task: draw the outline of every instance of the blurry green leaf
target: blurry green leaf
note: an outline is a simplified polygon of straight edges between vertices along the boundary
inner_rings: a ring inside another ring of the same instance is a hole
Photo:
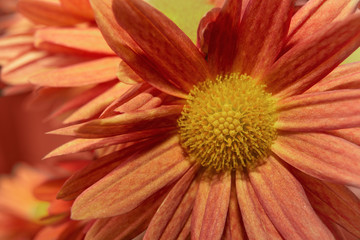
[[[208,11],[214,7],[213,5],[209,4],[207,0],[148,0],[149,3],[167,16],[175,23],[176,23],[179,28],[194,42],[196,42],[198,25],[201,19]]]

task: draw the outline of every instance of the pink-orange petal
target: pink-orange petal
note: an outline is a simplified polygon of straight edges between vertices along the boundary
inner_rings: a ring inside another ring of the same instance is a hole
[[[118,65],[121,60],[116,57],[107,57],[81,63],[75,64],[70,66],[49,71],[30,77],[29,80],[33,84],[41,86],[58,87],[72,87],[88,85],[92,84],[96,84],[116,79],[116,72]]]
[[[198,186],[198,181],[193,181],[197,173],[199,166],[195,164],[184,175],[174,186],[169,193],[162,204],[157,211],[150,223],[144,237],[144,240],[161,239],[175,239],[181,231],[183,227],[186,223],[191,212]]]
[[[348,231],[360,238],[360,201],[355,194],[350,191],[347,187],[341,185],[329,183],[313,178],[299,171],[295,170],[291,172],[299,179],[302,184],[308,196],[310,202],[315,210],[322,215],[325,216],[343,227]]]
[[[89,0],[60,0],[61,5],[66,11],[74,13],[76,15],[80,15],[80,16],[90,20],[94,20],[94,14],[90,5]]]
[[[101,219],[97,219],[86,234],[85,240],[94,240],[117,239],[132,239],[138,235],[145,230],[156,211],[162,202],[168,191],[168,189],[163,189],[158,192],[154,194],[147,199],[136,208],[129,212],[118,216],[107,218]]]
[[[237,197],[245,229],[249,240],[264,240],[283,239],[277,231],[262,207],[247,176],[240,174],[242,173],[236,172],[236,189]]]
[[[329,24],[324,28],[312,36],[299,43],[279,58],[271,68],[262,81],[267,85],[269,91],[281,97],[298,94],[305,91],[328,74],[356,49],[360,46],[360,14],[355,14],[345,20]]]
[[[342,89],[360,89],[360,62],[355,62],[349,64],[341,65],[336,68],[328,75],[305,92],[313,92],[326,91]]]
[[[291,97],[279,101],[279,106],[278,111],[279,115],[275,126],[277,129],[289,131],[321,131],[355,127],[360,125],[360,90],[350,90],[341,90],[304,94]]]
[[[270,156],[265,164],[259,166],[256,170],[249,173],[249,178],[259,200],[265,211],[274,225],[282,236],[286,239],[334,239],[331,233],[319,218],[312,208],[300,183],[290,174],[286,168],[279,163],[274,157]]]
[[[278,1],[266,0],[260,1],[250,1],[244,13],[240,28],[238,31],[239,37],[238,49],[236,53],[236,58],[234,62],[234,67],[233,71],[248,74],[252,76],[261,78],[265,71],[274,63],[284,44],[286,35],[290,24],[291,12],[293,1],[289,0]]]
[[[93,55],[97,56],[102,55],[116,55],[107,44],[98,28],[44,28],[36,31],[35,36],[34,43],[37,48],[45,50],[51,52],[68,53],[72,54],[89,55]]]
[[[124,168],[119,167],[104,177],[82,193],[75,201],[72,210],[72,219],[83,219],[107,217],[118,215],[128,212],[140,205],[144,200],[162,188],[171,184],[185,173],[190,168],[191,163],[186,160],[182,149],[178,142],[178,137],[174,137],[171,141],[175,141],[174,147],[161,153],[155,157],[148,156],[149,160],[140,166],[138,166],[129,171],[124,172]]]
[[[118,83],[114,85],[102,93],[97,96],[93,99],[84,105],[79,108],[63,121],[64,124],[72,123],[89,119],[95,116],[97,116],[112,102],[118,97],[125,93],[131,86],[125,84],[120,82],[116,82]]]
[[[57,134],[75,136],[87,138],[97,138],[113,136],[128,133],[149,129],[152,129],[168,127],[175,127],[177,118],[181,112],[183,106],[172,106],[161,106],[157,108],[141,111],[132,112],[120,114],[112,117],[102,119],[92,120],[92,121],[63,128],[50,132],[53,134]]]
[[[96,21],[105,39],[113,51],[117,53],[129,67],[145,81],[162,91],[171,95],[186,98],[186,93],[178,87],[171,83],[158,72],[144,56],[145,54],[124,29],[119,26],[112,10],[112,0],[89,0],[94,10]]]
[[[360,128],[349,128],[347,129],[342,129],[330,131],[328,131],[328,133],[333,135],[344,139],[348,141],[358,145],[360,146]]]
[[[55,0],[44,1],[40,0],[19,0],[17,4],[17,9],[21,14],[25,16],[30,20],[37,24],[51,25],[60,26],[68,26],[87,21],[84,18],[73,14],[65,10],[61,5],[59,1]]]
[[[292,19],[288,35],[288,45],[293,45],[316,33],[316,32],[320,30],[333,21],[343,20],[344,18],[348,17],[351,13],[355,12],[358,0],[313,0],[306,3],[292,18]]]
[[[236,51],[239,46],[239,37],[238,30],[240,25],[241,5],[242,1],[232,0],[226,0],[221,10],[217,16],[217,11],[212,11],[213,15],[207,14],[208,18],[205,18],[204,21],[216,17],[216,21],[211,22],[211,26],[204,30],[208,30],[208,56],[209,66],[212,72],[213,76],[215,76],[220,73],[227,73],[232,70],[233,61],[236,55]]]
[[[206,195],[202,196],[204,192],[199,188],[196,198],[200,198],[201,201],[197,200],[193,210],[193,222],[198,222],[199,229],[194,233],[192,231],[192,235],[194,238],[194,234],[199,234],[199,237],[194,239],[221,239],[225,224],[230,199],[231,183],[231,172],[225,172],[212,175],[210,179],[206,179],[206,175],[200,181],[210,181],[208,190]],[[202,203],[203,206],[199,206],[199,202]]]
[[[285,161],[296,168],[310,175],[320,179],[332,182],[359,187],[360,185],[360,147],[341,138],[324,133],[298,133],[292,134],[280,135],[272,146],[272,151],[275,153]]]
[[[65,183],[62,187],[57,196],[57,198],[67,200],[72,200],[76,198],[83,191],[99,180],[117,167],[122,166],[126,170],[131,169],[138,166],[142,164],[149,159],[144,155],[148,154],[149,147],[152,145],[155,145],[159,143],[159,139],[152,139],[152,141],[147,141],[140,143],[136,143],[125,148],[125,147],[97,159],[97,161],[93,161],[85,167],[73,174]],[[153,152],[159,151],[158,148],[168,149],[169,145],[167,142],[155,148]],[[134,154],[138,154],[136,159],[132,158]],[[139,153],[140,149],[143,152]]]
[[[165,78],[187,92],[191,90],[194,84],[204,81],[208,78],[208,70],[206,62],[196,47],[192,42],[173,22],[160,12],[145,2],[140,0],[119,0],[121,1],[113,0],[113,9],[115,17],[118,23],[134,40],[143,50],[146,57]]]

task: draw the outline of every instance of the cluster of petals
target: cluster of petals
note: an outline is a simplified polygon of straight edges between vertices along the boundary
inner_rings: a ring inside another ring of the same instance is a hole
[[[12,47],[18,50],[17,55],[6,61],[1,80],[12,86],[38,86],[37,94],[51,97],[55,91],[80,91],[52,115],[59,115],[70,110],[76,110],[63,122],[70,125],[52,133],[75,136],[76,139],[54,150],[47,157],[63,155],[96,150],[96,158],[65,181],[57,195],[59,199],[71,202],[71,219],[89,221],[85,239],[130,239],[144,233],[144,239],[282,239],[360,239],[360,201],[346,186],[360,187],[360,84],[360,62],[344,65],[338,65],[360,46],[360,14],[356,12],[359,0],[311,0],[295,12],[293,0],[240,0],[214,1],[217,6],[205,15],[199,25],[196,45],[166,16],[143,0],[90,0],[91,6],[79,0],[88,11],[80,11],[71,7],[71,1],[58,1],[59,15],[51,18],[46,13],[53,5],[34,5],[32,0],[19,0],[19,10],[35,23],[49,25],[17,35],[10,35],[0,40],[0,49]],[[251,171],[231,171],[217,172],[190,161],[179,140],[177,122],[190,90],[199,83],[214,78],[220,74],[234,72],[248,75],[267,86],[266,90],[278,99],[278,119],[275,125],[278,135],[264,164]],[[20,76],[29,73],[26,79]],[[34,41],[36,48],[30,47]]]

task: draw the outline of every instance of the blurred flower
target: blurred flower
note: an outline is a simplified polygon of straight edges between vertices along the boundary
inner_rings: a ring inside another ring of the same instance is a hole
[[[359,63],[337,66],[360,45],[360,15],[354,13],[359,1],[310,1],[292,15],[292,1],[248,1],[227,1],[221,9],[215,8],[202,19],[199,26],[197,48],[179,28],[160,12],[140,0],[92,1],[97,23],[109,45],[144,83],[134,84],[129,92],[113,102],[101,115],[99,119],[59,129],[55,133],[75,136],[79,138],[53,151],[48,157],[112,146],[116,147],[69,178],[57,196],[66,200],[75,200],[72,210],[72,219],[90,219],[115,217],[111,220],[97,219],[87,235],[92,239],[111,239],[114,227],[123,226],[122,233],[135,228],[145,229],[150,220],[144,239],[181,239],[190,236],[195,239],[247,238],[252,239],[343,239],[343,234],[359,237],[360,214],[359,199],[343,185],[360,186],[359,110]],[[169,191],[161,205],[151,202]]]

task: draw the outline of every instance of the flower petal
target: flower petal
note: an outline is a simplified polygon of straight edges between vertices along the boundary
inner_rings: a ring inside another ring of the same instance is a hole
[[[343,227],[348,231],[352,233],[360,239],[360,201],[347,187],[335,184],[329,183],[313,178],[299,171],[295,170],[291,172],[300,180],[300,181],[304,187],[310,202],[315,210],[322,215],[330,219],[336,223]]]
[[[102,219],[97,219],[86,234],[85,240],[123,239],[132,239],[145,230],[156,211],[162,202],[167,193],[167,189],[163,189],[153,195],[147,199],[137,207],[131,211],[127,213],[118,216]]]
[[[208,191],[205,191],[206,195],[202,195],[205,193],[199,189],[196,198],[196,202],[193,211],[193,217],[192,222],[198,222],[199,231],[194,232],[192,230],[192,238],[197,239],[221,239],[222,233],[223,233],[229,204],[231,187],[231,172],[224,172],[222,173],[217,173],[216,175],[212,175],[211,179],[206,179],[207,175],[200,180],[203,181],[210,181]],[[199,238],[194,238],[195,234],[199,234]],[[200,206],[201,202],[203,206]]]
[[[312,93],[299,95],[285,99],[279,102],[279,109],[278,107],[279,116],[275,126],[277,129],[289,131],[320,131],[355,127],[360,125],[360,90],[339,90],[333,91]]]
[[[131,169],[138,166],[142,164],[147,160],[144,156],[147,152],[150,146],[154,146],[159,143],[159,138],[155,139],[152,139],[152,141],[147,141],[134,144],[116,151],[104,156],[97,159],[97,161],[93,161],[85,167],[78,171],[69,178],[62,187],[58,193],[57,198],[65,200],[73,200],[79,195],[86,189],[116,168],[124,165],[123,169]],[[155,151],[162,148],[166,150],[169,148],[168,142],[161,145],[153,150]],[[133,160],[134,154],[139,154],[138,158]],[[129,163],[131,159],[133,162]],[[142,152],[138,151],[142,150]]]
[[[68,12],[61,6],[59,1],[53,0],[48,1],[36,0],[19,0],[17,4],[17,9],[21,14],[25,16],[32,21],[37,24],[51,25],[60,26],[68,26],[87,21],[82,17]]]
[[[346,89],[360,89],[360,62],[356,62],[348,64],[341,65],[334,69],[330,74],[314,85],[306,91],[307,93],[312,92],[327,91],[331,90]]]
[[[298,134],[279,135],[272,147],[272,151],[274,152],[285,161],[296,168],[310,175],[323,180],[360,187],[360,160],[360,147],[343,139],[324,133],[296,133]]]
[[[245,11],[240,28],[238,31],[239,37],[238,49],[235,56],[234,71],[248,74],[252,76],[261,78],[265,70],[267,70],[275,61],[283,46],[290,22],[291,12],[293,1],[289,0],[278,1],[266,0],[260,1],[250,1]]]
[[[30,77],[29,80],[32,83],[40,86],[59,87],[72,87],[81,86],[100,83],[116,79],[116,73],[120,59],[116,57],[107,57],[72,65],[70,66],[49,71]]]
[[[96,28],[79,28],[81,29],[73,28],[44,28],[36,31],[35,36],[35,40],[34,45],[39,49],[45,50],[49,52],[54,52],[75,54],[92,56],[107,55],[115,55],[102,36],[100,31]]]
[[[222,8],[215,21],[211,23],[211,28],[208,28],[209,34],[208,56],[209,66],[212,71],[213,77],[221,73],[227,73],[231,71],[234,59],[236,55],[236,50],[238,49],[239,41],[238,42],[239,37],[238,30],[240,25],[241,5],[241,1],[231,0],[227,0]],[[211,12],[212,13],[217,14],[216,10]],[[215,17],[211,15],[208,15],[208,17]]]
[[[60,0],[61,5],[66,11],[74,13],[75,15],[79,15],[87,19],[92,20],[94,19],[94,16],[89,0]]]
[[[194,84],[204,81],[208,78],[208,70],[206,62],[196,47],[191,41],[173,22],[160,12],[145,2],[140,0],[113,0],[113,9],[115,17],[120,26],[128,33],[141,48],[144,52],[145,56],[165,78],[174,83],[174,84],[187,92],[191,90]]]
[[[159,73],[151,64],[145,56],[144,58],[145,53],[134,41],[124,29],[120,27],[116,21],[112,8],[112,0],[90,0],[95,13],[95,18],[100,29],[105,39],[109,45],[134,71],[137,74],[143,79],[156,88],[171,95],[186,98],[186,93],[170,82]]]
[[[354,13],[358,4],[358,0],[313,0],[308,2],[302,7],[296,13],[292,18],[288,35],[288,41],[287,45],[293,45],[316,33],[327,25],[333,21],[337,21],[342,20],[347,17],[352,13]]]
[[[169,185],[184,174],[188,170],[191,165],[189,161],[185,161],[182,148],[178,143],[179,139],[176,137],[170,141],[175,141],[171,149],[166,150],[160,153],[156,156],[147,155],[143,165],[124,171],[124,167],[119,167],[104,177],[82,193],[75,201],[72,210],[72,219],[83,219],[109,217],[125,213],[130,211],[138,206],[147,198],[165,186]]]
[[[348,141],[358,145],[360,146],[360,128],[350,128],[348,129],[342,129],[330,131],[327,133],[329,133],[336,136],[344,139]]]
[[[149,129],[168,127],[176,126],[176,122],[177,118],[181,112],[183,106],[172,106],[161,106],[157,108],[141,111],[120,114],[115,116],[103,119],[97,119],[92,121],[63,128],[50,132],[53,134],[57,134],[75,136],[86,138],[97,138],[106,137],[129,133]]]
[[[305,91],[329,73],[357,48],[360,46],[360,14],[354,14],[353,16],[341,21],[330,24],[312,36],[306,39],[292,48],[278,59],[262,81],[267,85],[269,91],[281,97],[298,94]]]
[[[152,219],[144,236],[144,240],[161,239],[177,239],[178,234],[180,233],[188,218],[191,213],[192,208],[195,198],[198,186],[198,181],[193,181],[197,173],[199,167],[196,163],[189,170],[174,186],[169,193],[161,205]]]
[[[264,210],[260,203],[248,178],[238,172],[237,171],[236,178],[236,189],[238,201],[240,208],[247,236],[251,240],[257,240],[259,239],[264,240],[283,239],[277,231],[267,215]]]
[[[270,156],[267,160],[266,164],[257,167],[256,171],[251,171],[249,174],[249,178],[252,185],[261,204],[269,217],[281,235],[286,239],[334,239],[331,233],[318,217],[312,208],[300,184],[275,158]]]

